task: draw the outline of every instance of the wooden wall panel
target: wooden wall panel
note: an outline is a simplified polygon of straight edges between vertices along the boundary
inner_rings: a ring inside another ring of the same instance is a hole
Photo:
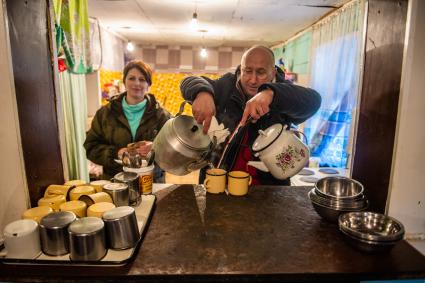
[[[56,99],[53,76],[53,68],[49,36],[50,32],[48,18],[49,12],[47,4],[50,1],[40,0],[25,1],[21,0],[7,0],[6,4],[10,39],[12,54],[13,71],[17,102],[24,159],[29,191],[32,205],[34,206],[43,193],[45,188],[50,184],[62,184],[64,180],[63,167],[60,149],[56,108]]]
[[[357,135],[355,145],[355,153],[353,161],[352,177],[364,184],[366,193],[370,201],[370,210],[384,212],[387,198],[390,178],[399,96],[405,32],[407,9],[408,1],[369,0],[369,5],[367,18],[368,22],[366,36],[364,71]]]

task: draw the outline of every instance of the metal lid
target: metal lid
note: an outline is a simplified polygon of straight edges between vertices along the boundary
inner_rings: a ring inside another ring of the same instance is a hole
[[[103,190],[110,191],[119,191],[126,190],[128,187],[128,185],[124,183],[110,183],[105,185],[104,184]]]
[[[41,227],[52,229],[59,229],[65,227],[71,223],[76,219],[76,215],[72,212],[68,211],[62,211],[58,212],[54,212],[47,215],[41,219],[40,224]]]
[[[255,152],[261,151],[266,148],[271,144],[279,137],[283,130],[283,125],[281,124],[274,124],[263,131],[261,130],[259,131],[259,135],[254,142],[252,146],[252,150]]]
[[[208,148],[211,143],[211,140],[208,135],[203,133],[203,126],[197,123],[193,117],[185,115],[179,115],[173,119],[173,124],[172,128],[175,133],[178,140],[186,146],[192,149],[201,150],[209,149]]]
[[[100,218],[96,217],[84,217],[76,220],[69,226],[68,230],[70,233],[77,234],[87,234],[94,233],[104,228],[104,223]]]
[[[138,174],[134,172],[120,172],[114,176],[114,179],[120,182],[127,182],[132,181],[137,178],[138,178]]]
[[[122,218],[127,216],[130,215],[135,212],[134,208],[127,206],[120,206],[122,207],[117,207],[108,211],[103,214],[102,218],[105,220],[114,220]]]

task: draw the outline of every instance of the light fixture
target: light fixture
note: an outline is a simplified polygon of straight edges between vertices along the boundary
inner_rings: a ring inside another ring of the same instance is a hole
[[[127,46],[128,47],[126,47],[129,52],[135,51],[134,50],[135,48],[133,43],[130,41],[128,41]]]
[[[194,29],[196,29],[198,25],[197,13],[195,12],[194,11],[191,22],[191,27]]]
[[[202,58],[206,58],[208,54],[207,55],[207,51],[206,48],[202,47],[204,48],[201,48],[200,55]]]

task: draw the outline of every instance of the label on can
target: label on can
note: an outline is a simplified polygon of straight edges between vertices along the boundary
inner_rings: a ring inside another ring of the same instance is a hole
[[[147,174],[149,175],[140,175],[139,178],[139,185],[140,193],[143,194],[150,194],[152,193],[153,179],[153,175],[151,174]]]

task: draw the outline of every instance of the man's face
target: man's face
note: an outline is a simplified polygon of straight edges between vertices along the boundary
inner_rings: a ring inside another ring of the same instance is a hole
[[[258,88],[263,84],[267,82],[271,82],[275,75],[275,70],[272,63],[269,55],[266,51],[259,49],[254,50],[242,59],[241,68],[241,74],[240,79],[242,87],[245,93],[246,94],[251,97],[257,94]]]

